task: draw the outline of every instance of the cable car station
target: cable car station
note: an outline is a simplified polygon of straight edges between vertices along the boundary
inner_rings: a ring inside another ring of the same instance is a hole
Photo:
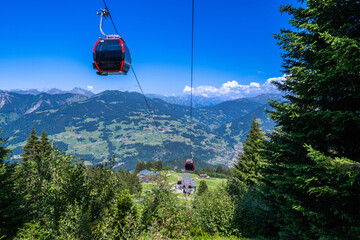
[[[178,180],[177,183],[176,188],[181,189],[185,194],[194,193],[196,192],[197,185],[196,185],[195,181],[194,181],[191,179],[189,174],[182,174],[183,178],[182,180]]]

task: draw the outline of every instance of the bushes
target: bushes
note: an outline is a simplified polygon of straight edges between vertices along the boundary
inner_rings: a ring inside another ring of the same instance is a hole
[[[211,234],[222,233],[227,235],[232,233],[232,228],[231,223],[235,212],[234,203],[226,191],[219,189],[215,191],[208,191],[196,197],[193,203],[194,221],[194,225]]]
[[[156,238],[177,238],[189,235],[188,231],[191,226],[191,218],[192,214],[190,208],[178,198],[171,190],[171,186],[164,182],[155,187],[145,196],[144,201],[142,218],[143,230]]]

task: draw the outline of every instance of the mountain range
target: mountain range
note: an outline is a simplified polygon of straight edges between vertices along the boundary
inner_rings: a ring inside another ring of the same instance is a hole
[[[69,93],[78,95],[82,95],[88,97],[95,95],[93,92],[80,88],[76,87],[71,90],[62,90],[55,88],[54,88],[47,90],[43,90],[43,91],[36,89],[29,89],[25,90],[21,89],[14,89],[6,91],[4,90],[0,90],[0,94],[1,92],[16,93],[26,95],[28,94],[33,95],[38,95],[44,93],[50,94],[53,95]]]
[[[190,134],[189,107],[167,102],[158,98],[147,98],[152,114],[148,110],[142,95],[134,92],[106,91],[89,97],[80,94],[66,93],[51,94],[47,93],[31,94],[21,94],[13,92],[0,92],[0,127],[4,129],[0,137],[7,138],[7,146],[11,148],[13,155],[12,160],[17,160],[22,152],[22,148],[33,125],[39,134],[45,129],[54,145],[65,151],[83,158],[88,165],[95,164],[107,160],[112,156],[116,157],[117,165],[130,169],[135,167],[136,161],[161,159],[166,161],[190,155]],[[262,95],[257,97],[238,99],[231,101],[222,102],[213,106],[199,107],[193,110],[193,151],[195,156],[211,164],[230,164],[241,147],[241,141],[245,137],[254,116],[259,119],[264,130],[269,131],[274,124],[263,110],[270,110],[268,102],[269,98],[276,100],[282,99],[280,95]],[[159,128],[155,127],[154,119]]]

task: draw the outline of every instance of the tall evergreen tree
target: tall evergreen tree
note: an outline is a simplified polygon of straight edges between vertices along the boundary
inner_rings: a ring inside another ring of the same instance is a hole
[[[159,171],[163,170],[163,165],[161,160],[156,161],[154,162],[153,166],[155,169],[155,170]]]
[[[20,156],[22,156],[22,164],[25,165],[30,161],[32,160],[36,160],[39,154],[39,140],[35,129],[33,125],[29,136],[27,139],[26,143],[23,148],[24,153]]]
[[[39,147],[40,152],[45,152],[51,149],[51,147],[52,147],[47,134],[45,130],[43,130],[40,138]]]
[[[24,210],[22,207],[24,199],[22,197],[16,190],[15,183],[15,175],[14,164],[9,164],[4,160],[8,157],[9,150],[3,147],[4,141],[0,138],[0,237],[5,236],[9,239],[15,235],[18,227],[20,227],[24,219]]]
[[[258,184],[260,176],[260,168],[263,164],[264,161],[262,157],[263,146],[265,138],[264,134],[261,130],[259,123],[254,116],[253,122],[252,120],[251,127],[249,133],[243,143],[243,153],[239,151],[239,154],[237,158],[237,162],[234,166],[234,175],[246,189],[246,187],[251,187]]]
[[[146,169],[146,163],[143,161],[138,161],[136,164],[135,169],[135,173],[138,173],[143,170]]]
[[[39,139],[36,132],[34,125],[31,130],[30,134],[23,148],[24,153],[20,156],[22,156],[20,163],[22,165],[17,168],[18,182],[18,189],[24,197],[26,195],[26,203],[25,207],[29,210],[29,217],[34,217],[38,216],[38,205],[42,195],[42,191],[43,183],[44,179],[48,177],[49,173],[47,168],[44,163],[44,159],[41,153]]]
[[[204,193],[208,190],[208,186],[205,180],[201,180],[199,184],[198,191],[197,189],[197,194],[200,195]]]
[[[283,51],[284,65],[286,76],[284,81],[276,83],[279,89],[286,93],[285,101],[281,103],[273,101],[271,104],[274,109],[269,116],[276,122],[278,129],[269,136],[270,140],[267,146],[269,164],[264,171],[267,194],[272,203],[272,215],[277,217],[273,219],[280,229],[279,235],[285,239],[319,239],[326,231],[332,234],[327,238],[356,239],[360,234],[360,206],[347,206],[335,205],[320,197],[328,191],[327,184],[331,184],[335,181],[321,164],[317,164],[308,154],[308,149],[303,146],[307,144],[331,159],[338,157],[344,157],[360,163],[360,25],[360,2],[353,0],[309,0],[299,2],[303,3],[303,7],[295,7],[288,5],[282,7],[281,11],[291,15],[293,30],[281,30],[280,34],[276,36]],[[347,204],[346,197],[360,200],[359,191],[350,191],[338,196],[338,203],[343,198],[343,204]],[[351,207],[355,215],[350,215],[342,210]],[[350,184],[357,184],[355,180]],[[331,182],[323,181],[325,178]]]
[[[154,164],[150,161],[147,161],[145,165],[145,169],[150,170],[152,170],[154,168]]]
[[[228,180],[227,189],[235,201],[235,213],[233,221],[233,225],[243,236],[250,237],[255,237],[261,234],[267,228],[266,219],[266,215],[263,214],[264,204],[264,200],[261,196],[259,189],[262,180],[261,169],[264,165],[265,161],[263,156],[265,136],[261,129],[258,121],[254,116],[249,133],[243,143],[243,153],[240,152],[237,158],[237,162],[234,166],[233,173],[234,171],[234,178]]]

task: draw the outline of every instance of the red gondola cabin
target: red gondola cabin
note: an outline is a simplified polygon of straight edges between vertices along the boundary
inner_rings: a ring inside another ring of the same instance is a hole
[[[185,166],[185,170],[189,171],[193,171],[194,169],[194,164],[192,160],[188,159],[187,161],[186,159]]]
[[[93,66],[98,72],[96,73],[100,75],[119,74],[127,74],[131,65],[131,56],[128,48],[125,42],[122,38],[108,38],[106,39],[99,39],[96,43],[93,52],[93,57],[94,61]]]

